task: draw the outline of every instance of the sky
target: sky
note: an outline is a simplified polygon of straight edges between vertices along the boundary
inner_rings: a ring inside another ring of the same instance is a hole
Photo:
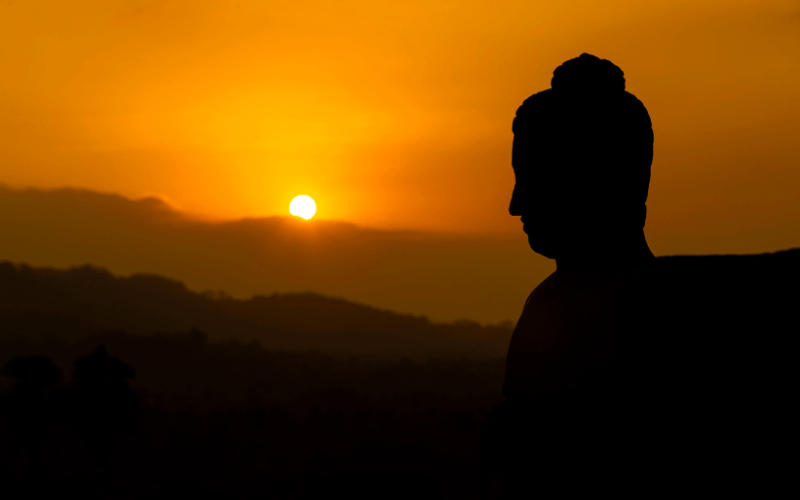
[[[511,120],[518,105],[531,94],[549,87],[553,68],[585,51],[609,59],[625,71],[629,90],[646,103],[654,122],[656,149],[649,214],[654,238],[668,240],[680,226],[703,252],[703,228],[799,222],[793,187],[798,180],[796,137],[800,129],[800,2],[783,0],[669,1],[370,1],[124,0],[0,1],[0,182],[11,187],[77,187],[131,197],[159,196],[194,216],[217,219],[286,214],[291,197],[305,193],[318,201],[318,217],[382,228],[405,228],[471,234],[518,232],[520,224],[506,213],[514,176],[510,168]],[[772,246],[783,242],[780,236],[769,234]]]

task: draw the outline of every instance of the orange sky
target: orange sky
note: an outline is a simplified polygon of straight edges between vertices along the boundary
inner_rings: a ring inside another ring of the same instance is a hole
[[[473,234],[519,231],[519,223],[506,212],[514,177],[510,169],[511,121],[516,107],[530,94],[548,87],[553,68],[585,51],[611,60],[625,71],[629,89],[646,104],[654,121],[656,150],[647,230],[656,253],[771,250],[800,245],[800,222],[798,138],[800,119],[800,3],[786,0],[511,1],[423,1],[73,0],[0,0],[0,183],[15,187],[79,187],[136,197],[157,193],[188,212],[214,218],[287,214],[289,199],[302,192],[316,198],[319,218],[338,219],[381,228],[417,228]]]

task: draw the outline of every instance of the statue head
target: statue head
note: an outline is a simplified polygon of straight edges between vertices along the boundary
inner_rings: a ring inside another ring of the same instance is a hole
[[[513,123],[514,136],[512,158],[516,181],[510,207],[511,215],[521,216],[532,250],[551,258],[556,258],[579,247],[607,244],[625,234],[640,233],[644,225],[653,151],[653,132],[649,115],[643,104],[625,89],[625,80],[622,70],[609,61],[586,54],[564,63],[555,70],[550,89],[531,95],[519,108]]]

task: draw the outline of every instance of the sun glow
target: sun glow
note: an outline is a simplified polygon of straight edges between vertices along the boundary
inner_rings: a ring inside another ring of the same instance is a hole
[[[295,216],[301,217],[307,220],[313,217],[316,212],[316,204],[312,198],[306,195],[299,195],[292,199],[289,206],[290,213]]]

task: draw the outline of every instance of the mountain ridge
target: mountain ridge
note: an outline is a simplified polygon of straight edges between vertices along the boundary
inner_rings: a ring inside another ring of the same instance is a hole
[[[516,319],[528,294],[554,267],[551,261],[536,257],[530,250],[523,234],[505,237],[472,237],[410,231],[364,228],[346,222],[282,217],[248,218],[231,221],[205,221],[189,217],[155,197],[133,201],[118,195],[97,193],[86,190],[18,190],[0,187],[0,260],[63,268],[92,264],[106,268],[118,276],[143,273],[174,277],[193,290],[224,290],[234,297],[245,298],[257,294],[310,290],[385,309],[425,315],[437,321],[451,321],[464,316],[486,324]]]
[[[213,340],[259,341],[267,349],[294,351],[317,350],[328,354],[343,355],[426,358],[431,356],[492,358],[504,356],[511,333],[511,324],[484,325],[466,320],[449,323],[434,323],[424,316],[405,315],[312,292],[301,292],[254,296],[246,300],[234,298],[218,292],[193,292],[179,281],[155,275],[139,274],[120,278],[102,268],[86,266],[63,270],[0,262],[0,320],[7,339],[40,341],[49,336],[73,342],[104,330],[122,330],[139,334],[149,334],[201,330]]]

